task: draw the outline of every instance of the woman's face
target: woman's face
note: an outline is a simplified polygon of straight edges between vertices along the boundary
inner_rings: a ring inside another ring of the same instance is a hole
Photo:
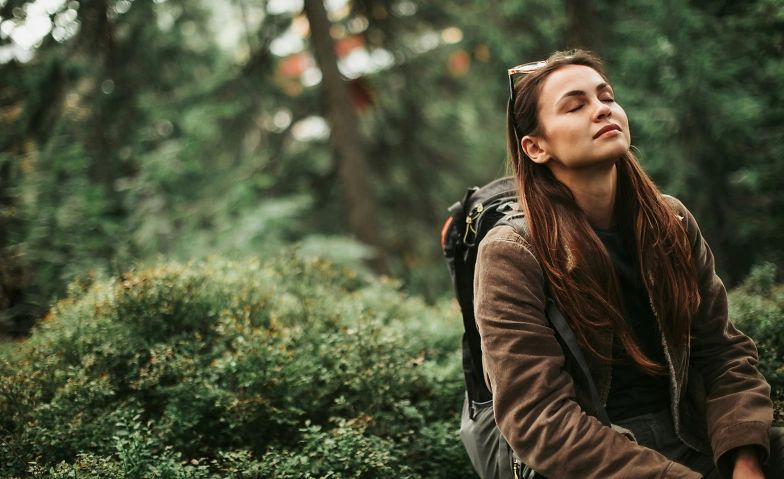
[[[541,87],[538,106],[541,134],[536,136],[525,136],[521,142],[525,153],[537,163],[546,163],[556,173],[558,169],[577,170],[599,166],[611,166],[630,149],[630,135],[627,116],[622,108],[614,100],[614,93],[610,85],[592,68],[580,65],[569,65],[555,71],[546,78]]]

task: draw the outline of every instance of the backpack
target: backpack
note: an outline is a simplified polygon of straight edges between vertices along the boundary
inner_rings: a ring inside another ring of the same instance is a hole
[[[469,188],[464,197],[449,208],[450,215],[441,231],[441,244],[453,282],[457,299],[462,313],[464,332],[462,340],[462,362],[466,392],[461,421],[460,435],[472,463],[482,479],[527,479],[542,478],[516,456],[496,425],[492,409],[492,394],[485,383],[482,362],[481,340],[475,321],[473,302],[473,283],[476,259],[480,243],[491,229],[502,224],[513,226],[524,238],[529,236],[527,221],[517,202],[514,177],[504,177],[481,187]],[[576,339],[567,322],[553,301],[548,296],[545,314],[552,326],[587,378],[599,420],[609,428],[610,422],[591,377],[589,370]]]

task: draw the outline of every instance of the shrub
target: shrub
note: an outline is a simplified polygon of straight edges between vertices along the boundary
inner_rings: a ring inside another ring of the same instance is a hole
[[[431,306],[405,295],[394,281],[363,277],[320,260],[306,260],[290,255],[275,260],[235,262],[217,259],[196,263],[138,267],[117,279],[88,286],[75,283],[28,340],[3,346],[0,364],[0,436],[6,444],[0,447],[0,468],[5,476],[63,477],[157,477],[168,478],[249,477],[472,477],[474,473],[457,434],[462,394],[459,347],[461,322],[452,302]]]
[[[0,347],[0,476],[54,478],[170,478],[174,479],[363,477],[458,478],[476,477],[456,433],[463,391],[458,343],[462,330],[459,312],[452,301],[430,306],[401,292],[398,282],[361,276],[326,262],[289,255],[275,260],[235,262],[217,259],[196,263],[138,267],[117,279],[87,286],[76,282],[29,339]],[[775,269],[765,264],[755,269],[744,284],[730,293],[731,314],[737,326],[756,340],[760,351],[759,367],[773,387],[778,419],[782,419],[784,344],[784,286],[775,283]]]
[[[775,425],[784,426],[784,285],[776,283],[776,269],[774,265],[767,263],[753,268],[746,280],[729,294],[730,315],[736,327],[755,340],[760,356],[758,368],[770,384],[775,407]]]

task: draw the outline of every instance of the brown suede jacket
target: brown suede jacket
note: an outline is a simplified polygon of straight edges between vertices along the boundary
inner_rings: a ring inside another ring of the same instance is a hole
[[[475,273],[475,312],[483,353],[486,380],[493,394],[494,413],[500,430],[519,457],[539,473],[551,479],[596,478],[698,478],[702,476],[648,448],[640,446],[614,429],[605,427],[595,418],[590,393],[577,365],[567,358],[545,316],[544,276],[530,243],[509,226],[500,226],[493,229],[481,243]],[[756,368],[757,351],[753,341],[734,328],[728,318],[726,290],[715,272],[713,256],[692,215],[676,198],[666,198],[684,223],[691,243],[701,298],[700,308],[692,323],[690,346],[684,350],[662,341],[670,370],[672,409],[677,434],[690,448],[713,455],[721,470],[731,467],[728,451],[741,445],[757,445],[767,461],[772,411],[769,386]],[[611,366],[589,358],[589,367],[602,400],[606,402],[611,380]],[[597,343],[611,345],[611,330]]]

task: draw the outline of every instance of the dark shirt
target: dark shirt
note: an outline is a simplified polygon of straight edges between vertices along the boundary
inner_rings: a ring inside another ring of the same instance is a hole
[[[650,303],[649,296],[632,255],[633,249],[628,247],[617,227],[606,230],[593,228],[604,245],[614,265],[622,294],[625,318],[631,325],[635,338],[647,357],[666,367],[666,361],[662,344],[662,336]],[[670,403],[669,382],[669,375],[654,376],[648,375],[637,366],[622,346],[614,346],[612,355],[616,361],[612,367],[611,386],[607,400],[606,409],[611,421],[615,421],[667,409]]]

